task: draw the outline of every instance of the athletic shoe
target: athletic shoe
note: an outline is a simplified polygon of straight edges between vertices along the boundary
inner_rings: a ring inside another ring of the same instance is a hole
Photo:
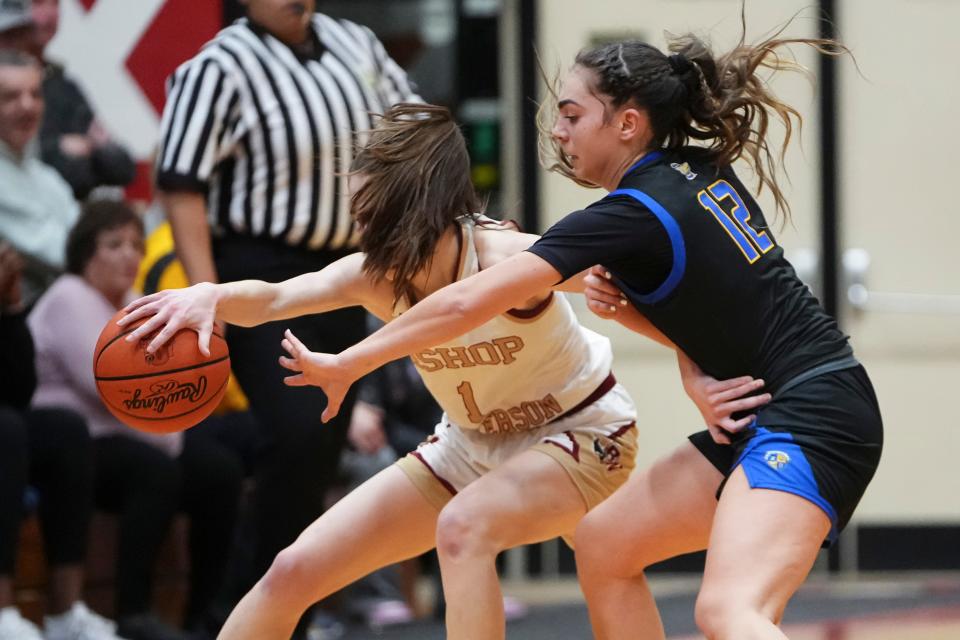
[[[22,617],[18,609],[14,605],[0,609],[0,640],[43,640],[40,630],[36,625]]]
[[[124,640],[116,634],[117,625],[112,621],[92,611],[82,602],[77,601],[66,613],[53,616],[44,616],[44,634],[45,640]]]

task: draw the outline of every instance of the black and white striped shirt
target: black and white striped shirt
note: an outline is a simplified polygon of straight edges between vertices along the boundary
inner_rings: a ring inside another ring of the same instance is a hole
[[[402,69],[391,59],[369,28],[316,13],[311,24],[318,45],[316,55],[302,59],[289,47],[243,18],[223,30],[194,57],[179,67],[170,78],[157,161],[157,186],[166,191],[189,190],[207,193],[209,222],[215,235],[229,232],[245,236],[277,239],[294,246],[316,249],[340,249],[357,244],[350,217],[346,177],[357,141],[372,127],[370,113],[380,113],[398,101],[419,101]]]

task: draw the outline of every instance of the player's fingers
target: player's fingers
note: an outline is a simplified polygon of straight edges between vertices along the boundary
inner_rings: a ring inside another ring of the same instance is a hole
[[[284,377],[284,383],[288,386],[307,386],[308,383],[302,373],[298,375]]]
[[[592,288],[612,296],[620,296],[621,292],[617,287],[608,280],[603,277],[591,274],[584,277],[585,286],[588,288]]]
[[[756,415],[750,415],[737,420],[730,418],[721,421],[720,426],[724,428],[727,432],[736,433],[752,425],[756,419]]]
[[[327,423],[338,414],[342,400],[342,398],[335,398],[329,395],[328,396],[328,403],[322,414],[321,419],[323,423]]]
[[[730,444],[731,442],[728,436],[724,432],[724,431],[715,426],[710,425],[708,428],[710,434],[714,441],[719,444]]]
[[[587,299],[602,302],[608,305],[621,306],[626,306],[621,302],[623,298],[617,294],[612,294],[596,289],[591,288],[586,290],[585,292]]]
[[[160,298],[164,292],[156,292],[156,293],[141,297],[127,304],[123,309],[123,310],[129,314],[133,310],[138,309]],[[123,325],[130,321],[129,316],[125,316],[118,321],[118,325]]]
[[[165,325],[156,336],[152,339],[147,348],[147,352],[151,354],[155,352],[174,336],[178,329],[172,322]]]
[[[299,339],[295,336],[291,330],[285,329],[284,335],[298,352],[307,351],[307,349]]]
[[[153,303],[148,303],[132,310],[117,320],[118,326],[125,326],[142,318],[150,317],[152,315],[157,315],[163,310]]]
[[[587,304],[589,309],[598,316],[609,319],[614,318],[616,315],[617,306],[608,304],[593,300],[589,300]]]
[[[280,356],[278,360],[280,365],[285,368],[292,371],[301,372],[302,370],[297,360],[295,359],[288,358],[284,356]]]
[[[590,273],[599,276],[608,280],[612,279],[612,273],[603,265],[595,265],[590,269]]]
[[[210,357],[210,340],[213,328],[212,322],[207,322],[198,332],[198,347],[201,353],[206,357]]]
[[[766,404],[771,400],[771,394],[761,394],[759,395],[742,398],[723,404],[719,409],[720,412],[727,415],[753,409]]]
[[[714,387],[714,391],[713,396],[717,402],[722,402],[738,398],[753,392],[763,387],[765,383],[762,379],[755,380],[748,377],[745,379],[736,379],[743,381],[738,384],[727,384],[732,381],[724,381],[722,388]]]
[[[711,386],[715,391],[721,391],[746,384],[751,382],[754,380],[751,376],[748,375],[724,380],[718,380],[712,383]]]
[[[161,328],[165,325],[173,322],[172,318],[168,321],[165,313],[160,313],[149,318],[149,319],[125,336],[126,342],[134,342],[150,335]]]
[[[296,358],[298,354],[294,346],[288,339],[284,338],[281,342],[281,347],[289,354],[293,357]]]

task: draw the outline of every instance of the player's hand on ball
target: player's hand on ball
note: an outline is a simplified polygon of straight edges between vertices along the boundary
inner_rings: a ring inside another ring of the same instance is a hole
[[[610,281],[610,273],[605,267],[599,265],[592,267],[584,279],[585,288],[584,292],[588,307],[592,312],[601,317],[607,319],[615,319],[618,308],[625,306],[627,302],[621,291]]]
[[[281,366],[298,374],[284,378],[285,385],[294,386],[303,386],[310,385],[320,387],[327,396],[327,405],[321,417],[322,422],[326,423],[338,414],[340,407],[347,392],[357,376],[341,365],[338,355],[312,352],[289,330],[285,330],[281,346],[290,356],[280,356],[279,361]]]
[[[199,283],[188,288],[164,290],[138,299],[127,305],[124,310],[127,314],[117,322],[121,327],[146,317],[146,321],[125,337],[126,341],[134,341],[156,333],[147,348],[148,353],[153,353],[162,346],[181,329],[187,328],[196,331],[198,335],[198,348],[205,357],[209,355],[210,336],[214,330],[217,301],[216,287],[210,283]]]

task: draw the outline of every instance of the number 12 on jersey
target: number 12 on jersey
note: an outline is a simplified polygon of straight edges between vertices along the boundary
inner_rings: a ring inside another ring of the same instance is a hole
[[[749,224],[750,212],[737,192],[726,180],[719,180],[706,189],[702,190],[698,193],[698,201],[705,209],[711,213],[737,245],[750,264],[754,263],[764,254],[771,250],[775,245],[766,232],[758,232]],[[733,207],[728,211],[722,206],[725,200],[729,200]]]

